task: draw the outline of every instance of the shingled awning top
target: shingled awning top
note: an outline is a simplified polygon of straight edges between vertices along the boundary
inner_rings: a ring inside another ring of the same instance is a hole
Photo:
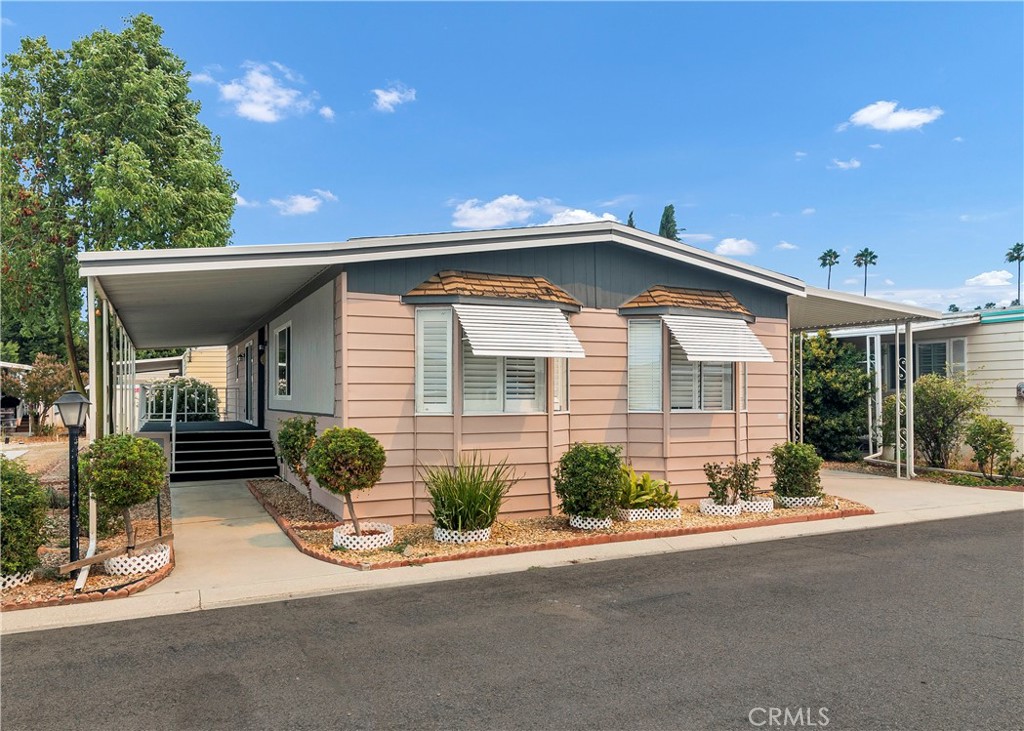
[[[731,293],[722,291],[680,288],[661,285],[655,285],[634,298],[621,305],[620,310],[647,308],[676,308],[688,310],[700,310],[729,313],[749,317],[753,316]]]
[[[549,302],[576,307],[582,306],[580,302],[563,290],[542,277],[453,271],[448,269],[433,276],[407,293],[406,297],[436,297],[453,296],[490,298],[542,302]]]

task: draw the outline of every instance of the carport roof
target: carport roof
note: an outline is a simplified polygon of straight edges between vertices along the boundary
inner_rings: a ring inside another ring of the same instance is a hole
[[[936,320],[941,317],[941,313],[925,308],[807,286],[804,297],[789,296],[789,308],[790,328],[794,331],[806,331],[838,328]]]

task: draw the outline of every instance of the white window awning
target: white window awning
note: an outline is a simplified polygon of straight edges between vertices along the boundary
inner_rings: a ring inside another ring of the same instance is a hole
[[[453,304],[454,309],[469,341],[473,354],[479,356],[491,356],[573,358],[586,357],[583,348],[560,309],[551,307],[471,305]]]
[[[690,361],[751,362],[773,362],[772,356],[746,322],[740,319],[670,315],[663,315],[662,319],[668,327],[673,337]]]

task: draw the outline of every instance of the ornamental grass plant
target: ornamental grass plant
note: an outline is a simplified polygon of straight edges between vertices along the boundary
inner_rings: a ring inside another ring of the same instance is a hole
[[[478,453],[474,453],[469,458],[461,457],[458,463],[424,468],[422,474],[431,502],[430,514],[438,528],[460,532],[480,530],[491,527],[496,520],[505,496],[518,478],[505,459],[493,465],[486,463]]]

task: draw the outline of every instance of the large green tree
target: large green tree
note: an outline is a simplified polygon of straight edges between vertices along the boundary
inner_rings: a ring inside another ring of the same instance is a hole
[[[1024,243],[1018,242],[1013,245],[1007,252],[1005,259],[1007,263],[1017,263],[1017,292],[1016,305],[1021,305],[1021,266],[1024,261]]]
[[[872,391],[872,378],[865,368],[862,354],[853,344],[840,342],[823,329],[813,337],[805,337],[803,359],[804,439],[817,448],[819,454],[827,459],[850,459],[856,454],[862,435],[867,433],[867,398]]]
[[[679,241],[679,230],[676,223],[674,204],[669,204],[664,207],[659,229],[659,236],[673,240]]]
[[[236,186],[221,163],[220,141],[198,120],[199,103],[189,98],[189,75],[182,60],[161,44],[162,30],[149,15],[140,14],[128,19],[121,33],[100,30],[73,42],[68,50],[51,49],[45,37],[22,39],[20,50],[4,58],[0,120],[3,259],[2,263],[3,307],[32,332],[61,331],[76,388],[83,388],[75,335],[83,298],[77,263],[78,252],[226,245],[230,237]]]

